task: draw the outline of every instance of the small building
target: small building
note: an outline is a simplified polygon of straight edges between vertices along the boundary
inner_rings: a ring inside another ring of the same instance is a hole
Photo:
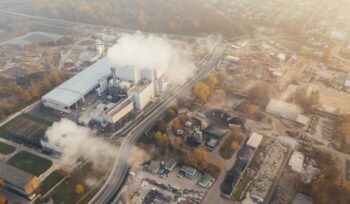
[[[344,82],[344,87],[346,88],[350,88],[350,76],[348,80],[347,78]],[[350,74],[349,73],[349,75],[350,75]]]
[[[263,138],[263,136],[254,132],[253,132],[250,137],[246,144],[249,146],[254,148],[257,149],[261,143]]]
[[[219,141],[220,140],[211,137],[209,140],[210,141],[207,141],[205,145],[211,149],[214,149],[217,145]]]
[[[40,183],[39,179],[35,176],[23,171],[8,164],[2,161],[0,161],[0,176],[5,182],[5,188],[16,192],[29,198],[29,199],[33,199],[35,196],[35,190],[39,187]]]
[[[171,158],[167,160],[166,161],[164,165],[164,168],[169,171],[171,171],[176,167],[177,163],[177,161],[175,159]]]
[[[300,114],[299,114],[296,119],[296,122],[305,126],[306,125],[308,124],[310,120],[306,115]]]
[[[301,173],[303,169],[304,157],[304,156],[301,152],[297,151],[294,151],[289,161],[288,165],[291,169],[293,171],[297,173]]]
[[[280,53],[277,55],[277,59],[282,62],[284,62],[286,59],[286,55],[282,53]]]
[[[200,179],[198,183],[199,186],[205,188],[210,188],[214,182],[215,180],[215,178],[210,175],[211,174],[205,173]]]
[[[148,166],[147,165],[147,170],[153,173],[158,173],[158,172],[160,169],[160,161],[158,161],[152,160]]]
[[[185,124],[186,127],[191,128],[193,124],[191,121],[186,121]]]
[[[197,170],[194,168],[187,166],[183,165],[185,166],[182,166],[180,170],[184,175],[186,177],[190,179],[194,179],[195,178],[197,174]]]
[[[342,41],[346,40],[346,34],[342,31],[334,30],[336,31],[332,31],[330,34],[330,39],[335,40]]]
[[[177,129],[176,131],[176,135],[180,136],[184,135],[185,131],[182,129]]]

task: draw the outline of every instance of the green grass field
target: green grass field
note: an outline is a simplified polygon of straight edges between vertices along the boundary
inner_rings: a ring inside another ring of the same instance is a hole
[[[14,152],[15,151],[15,147],[12,146],[2,142],[0,142],[0,153],[5,154],[10,154]]]
[[[42,182],[40,190],[41,194],[44,195],[46,193],[53,187],[58,183],[64,178],[64,174],[61,171],[57,170],[55,171],[54,171]]]
[[[226,160],[230,159],[234,153],[233,149],[231,148],[231,144],[234,140],[234,137],[232,136],[228,136],[225,140],[221,147],[220,146],[219,152],[220,156]]]
[[[54,203],[55,204],[59,204],[64,203],[71,204],[82,203],[80,204],[88,203],[88,198],[91,198],[91,196],[97,191],[93,191],[91,195],[87,195],[87,194],[93,187],[93,185],[97,185],[99,186],[103,183],[102,181],[103,175],[94,171],[90,164],[86,164],[85,166],[75,172],[71,175],[54,190],[49,196],[53,199]],[[84,188],[84,193],[77,195],[75,192],[75,188],[77,184],[82,184]],[[88,185],[86,181],[90,179],[94,179],[97,183]],[[81,199],[83,199],[83,201],[79,202]],[[88,197],[84,199],[86,195]]]
[[[52,161],[46,159],[35,155],[25,151],[21,151],[16,154],[11,158],[7,161],[7,163],[24,171],[37,176],[41,175],[43,173],[52,166]]]

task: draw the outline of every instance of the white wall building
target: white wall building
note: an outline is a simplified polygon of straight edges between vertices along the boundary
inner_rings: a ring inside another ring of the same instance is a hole
[[[134,105],[136,109],[141,110],[145,107],[152,101],[155,96],[154,86],[154,82],[152,81],[143,81],[138,84],[130,89],[129,91],[128,89],[128,96],[131,97],[134,102]]]

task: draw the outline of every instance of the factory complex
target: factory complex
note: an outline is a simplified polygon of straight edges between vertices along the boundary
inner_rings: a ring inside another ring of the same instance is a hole
[[[153,70],[145,68],[141,69],[130,67],[117,67],[112,65],[106,56],[51,91],[42,97],[42,102],[44,106],[61,112],[70,113],[76,110],[88,103],[86,98],[91,95],[97,96],[99,100],[99,104],[94,104],[94,108],[81,114],[79,122],[87,125],[92,120],[104,123],[109,123],[114,124],[134,110],[141,111],[157,96],[158,96],[166,89],[170,82],[169,78],[167,74],[157,70]]]

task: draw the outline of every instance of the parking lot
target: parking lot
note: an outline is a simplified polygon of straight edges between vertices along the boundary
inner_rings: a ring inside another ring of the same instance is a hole
[[[197,173],[193,179],[190,179],[180,174],[179,175],[180,167],[177,166],[164,177],[164,173],[152,173],[144,169],[139,167],[132,169],[127,183],[127,190],[130,195],[131,203],[196,203],[200,203],[204,197],[207,191],[207,189],[198,186],[198,182],[202,175],[203,174]]]

